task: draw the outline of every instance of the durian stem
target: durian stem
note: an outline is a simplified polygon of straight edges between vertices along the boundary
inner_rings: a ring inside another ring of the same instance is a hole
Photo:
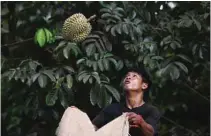
[[[87,19],[88,23],[89,22],[97,16],[95,15],[92,16]]]

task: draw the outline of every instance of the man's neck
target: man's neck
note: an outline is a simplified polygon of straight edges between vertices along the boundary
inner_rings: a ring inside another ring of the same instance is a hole
[[[144,104],[143,97],[143,92],[134,92],[130,91],[132,92],[127,93],[126,98],[126,103],[127,107],[131,109],[137,107],[138,107]]]

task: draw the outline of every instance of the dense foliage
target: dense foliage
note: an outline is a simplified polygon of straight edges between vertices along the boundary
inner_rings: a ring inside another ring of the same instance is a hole
[[[75,105],[87,112],[91,119],[104,107],[113,102],[119,102],[123,97],[121,90],[121,80],[125,69],[130,67],[137,66],[144,64],[153,82],[153,86],[150,91],[146,94],[146,101],[158,107],[162,114],[159,132],[161,136],[167,136],[172,135],[177,136],[209,136],[209,128],[210,94],[209,90],[210,84],[209,78],[210,66],[210,2],[125,2],[1,2],[1,36],[2,42],[1,51],[1,79],[2,113],[1,117],[2,121],[2,135],[14,136],[20,136],[24,135],[35,136],[53,135],[60,119],[64,111],[68,106]],[[93,28],[91,33],[84,41],[77,43],[64,40],[61,33],[62,25],[65,19],[74,14],[79,12],[88,17],[96,14],[96,18],[90,22]]]

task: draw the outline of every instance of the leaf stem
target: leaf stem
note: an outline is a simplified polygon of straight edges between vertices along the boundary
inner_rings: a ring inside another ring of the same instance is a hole
[[[87,19],[87,22],[89,22],[97,16],[95,15],[92,16]]]

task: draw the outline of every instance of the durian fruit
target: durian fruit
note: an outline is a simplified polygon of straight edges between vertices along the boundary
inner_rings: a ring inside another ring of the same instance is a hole
[[[95,17],[97,16],[95,15],[91,16],[88,20],[84,15],[80,13],[75,13],[77,14],[74,14],[65,20],[64,24],[63,25],[62,31],[63,37],[67,40],[73,41],[74,42],[78,42],[82,41],[90,34],[92,27],[90,23],[88,22]]]

